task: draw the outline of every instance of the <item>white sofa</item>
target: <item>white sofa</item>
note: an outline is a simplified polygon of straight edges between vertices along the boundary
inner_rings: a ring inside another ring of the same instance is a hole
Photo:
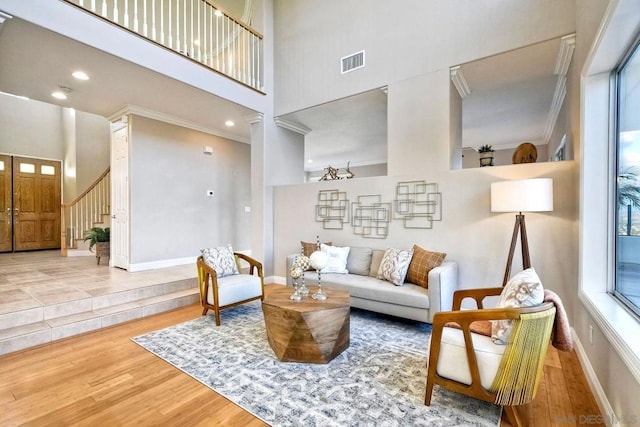
[[[428,274],[428,289],[406,282],[401,286],[396,286],[389,282],[375,278],[376,272],[371,273],[371,266],[363,265],[364,254],[368,251],[376,251],[370,248],[352,247],[349,253],[347,264],[348,274],[339,274],[327,273],[321,275],[323,285],[331,288],[349,291],[351,296],[351,306],[367,310],[428,323],[432,323],[433,316],[437,311],[451,311],[454,291],[458,289],[458,278],[457,263],[453,261],[444,261],[442,265],[431,270]],[[293,281],[288,274],[298,254],[288,255],[286,264],[287,280],[287,286],[293,286]],[[317,284],[318,274],[315,270],[304,272],[305,284]]]

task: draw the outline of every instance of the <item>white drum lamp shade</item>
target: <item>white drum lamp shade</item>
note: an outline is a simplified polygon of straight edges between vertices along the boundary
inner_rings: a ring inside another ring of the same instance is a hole
[[[553,180],[550,178],[536,178],[532,179],[515,180],[495,182],[491,184],[491,212],[544,212],[553,211]]]

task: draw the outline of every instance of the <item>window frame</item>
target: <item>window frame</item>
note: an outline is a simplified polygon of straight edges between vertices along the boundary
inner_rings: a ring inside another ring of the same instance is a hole
[[[613,274],[610,293],[634,316],[640,320],[640,306],[636,305],[622,293],[618,291],[618,235],[620,223],[617,204],[619,192],[619,187],[617,184],[617,178],[620,173],[620,114],[622,109],[621,100],[622,78],[621,74],[636,52],[640,56],[640,34],[638,34],[631,45],[626,50],[620,61],[612,71],[611,76],[612,91],[611,114],[611,122],[613,131],[612,140],[614,142],[613,155],[613,173],[609,175],[614,187],[612,194],[613,196],[609,203],[613,206],[612,230],[614,251],[612,270]]]

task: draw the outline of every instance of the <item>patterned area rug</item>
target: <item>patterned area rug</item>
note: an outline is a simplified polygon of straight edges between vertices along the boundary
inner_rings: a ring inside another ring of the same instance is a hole
[[[223,311],[221,327],[216,327],[213,316],[206,316],[181,324],[133,338],[137,343],[273,426],[496,426],[499,421],[500,408],[435,386],[431,407],[423,405],[430,325],[402,321],[352,308],[350,347],[326,365],[279,362],[268,344],[260,301]]]

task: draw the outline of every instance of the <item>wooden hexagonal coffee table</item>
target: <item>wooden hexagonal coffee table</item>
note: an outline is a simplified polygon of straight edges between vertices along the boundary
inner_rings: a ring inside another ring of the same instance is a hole
[[[301,301],[292,301],[289,297],[293,292],[293,288],[279,287],[266,293],[262,306],[269,343],[278,359],[283,362],[328,363],[348,347],[350,342],[350,297],[348,292],[322,288],[328,297],[325,301],[317,301],[307,296]],[[316,292],[316,287],[311,287],[310,294]]]

